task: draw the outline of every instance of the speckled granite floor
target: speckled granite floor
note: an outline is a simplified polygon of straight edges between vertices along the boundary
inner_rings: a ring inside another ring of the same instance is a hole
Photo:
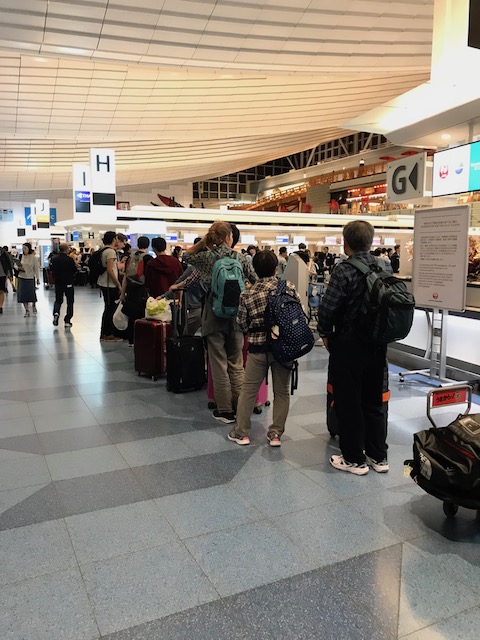
[[[39,291],[39,315],[26,320],[12,293],[7,297],[0,325],[0,640],[132,640],[341,639],[478,640],[480,621],[480,525],[472,511],[460,510],[455,522],[444,519],[441,504],[402,476],[402,461],[411,455],[412,433],[428,425],[425,415],[425,384],[409,380],[401,386],[391,374],[389,474],[355,477],[332,470],[326,461],[337,445],[327,434],[325,419],[326,351],[317,347],[301,364],[299,389],[293,398],[284,444],[278,451],[268,448],[264,439],[270,410],[254,417],[253,446],[241,448],[225,439],[227,429],[209,416],[204,391],[177,396],[166,393],[164,382],[134,377],[131,350],[124,344],[99,344],[98,337],[102,304],[96,291],[77,288],[73,329],[51,326],[52,291]]]

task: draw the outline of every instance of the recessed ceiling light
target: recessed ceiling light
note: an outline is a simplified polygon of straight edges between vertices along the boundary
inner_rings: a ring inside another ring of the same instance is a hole
[[[47,62],[47,58],[41,57],[35,57],[34,60],[35,62],[44,63],[42,62]]]
[[[443,140],[449,140],[451,139],[451,135],[447,133],[443,134],[441,136],[442,141]]]

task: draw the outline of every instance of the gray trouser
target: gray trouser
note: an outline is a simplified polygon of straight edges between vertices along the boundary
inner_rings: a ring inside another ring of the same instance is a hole
[[[254,408],[257,394],[262,382],[265,378],[269,367],[271,366],[274,397],[273,404],[273,422],[268,428],[269,433],[283,434],[290,404],[290,392],[289,385],[291,373],[290,369],[276,362],[271,353],[249,353],[247,359],[245,370],[245,375],[240,396],[238,401],[236,433],[242,436],[249,435],[251,424],[250,417]]]
[[[242,385],[244,375],[242,350],[244,341],[243,333],[239,331],[234,331],[228,334],[218,332],[210,334],[206,338],[214,390],[214,395],[219,413],[225,413],[235,412]]]
[[[194,335],[201,326],[202,324],[202,320],[201,316],[202,310],[201,308],[196,308],[194,309],[190,309],[187,314],[187,321],[186,334],[190,335]]]

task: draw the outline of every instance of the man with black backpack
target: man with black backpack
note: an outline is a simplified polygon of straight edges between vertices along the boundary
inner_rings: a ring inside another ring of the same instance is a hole
[[[332,273],[329,284],[318,310],[318,331],[330,353],[329,366],[329,380],[333,388],[334,404],[338,420],[341,455],[333,455],[329,462],[334,468],[358,475],[366,475],[370,467],[380,473],[388,471],[386,436],[386,421],[382,410],[384,377],[387,343],[392,339],[399,339],[399,335],[388,335],[379,312],[381,305],[375,306],[371,299],[370,283],[377,279],[377,285],[396,287],[399,281],[381,270],[375,257],[369,254],[374,235],[374,227],[364,220],[354,220],[343,228],[344,252],[350,257],[336,266]],[[413,317],[413,308],[402,307],[400,309],[401,321],[404,313]],[[386,317],[388,327],[397,320],[390,315]],[[397,295],[403,299],[401,290]],[[404,323],[408,324],[408,316]]]

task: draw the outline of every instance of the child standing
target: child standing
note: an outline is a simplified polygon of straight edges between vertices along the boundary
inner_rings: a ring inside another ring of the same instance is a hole
[[[274,394],[272,424],[268,427],[267,438],[270,446],[280,446],[289,409],[290,392],[289,388],[291,369],[288,363],[281,364],[274,359],[272,353],[268,351],[267,334],[264,317],[270,294],[275,293],[278,285],[276,274],[278,259],[272,251],[262,251],[255,254],[252,264],[259,279],[252,287],[241,294],[237,318],[238,325],[243,332],[248,334],[248,353],[243,384],[238,402],[236,426],[228,433],[228,439],[240,445],[250,445],[251,415],[254,407],[257,394],[269,368],[271,368]],[[292,283],[287,282],[287,293],[295,297],[301,302]]]

